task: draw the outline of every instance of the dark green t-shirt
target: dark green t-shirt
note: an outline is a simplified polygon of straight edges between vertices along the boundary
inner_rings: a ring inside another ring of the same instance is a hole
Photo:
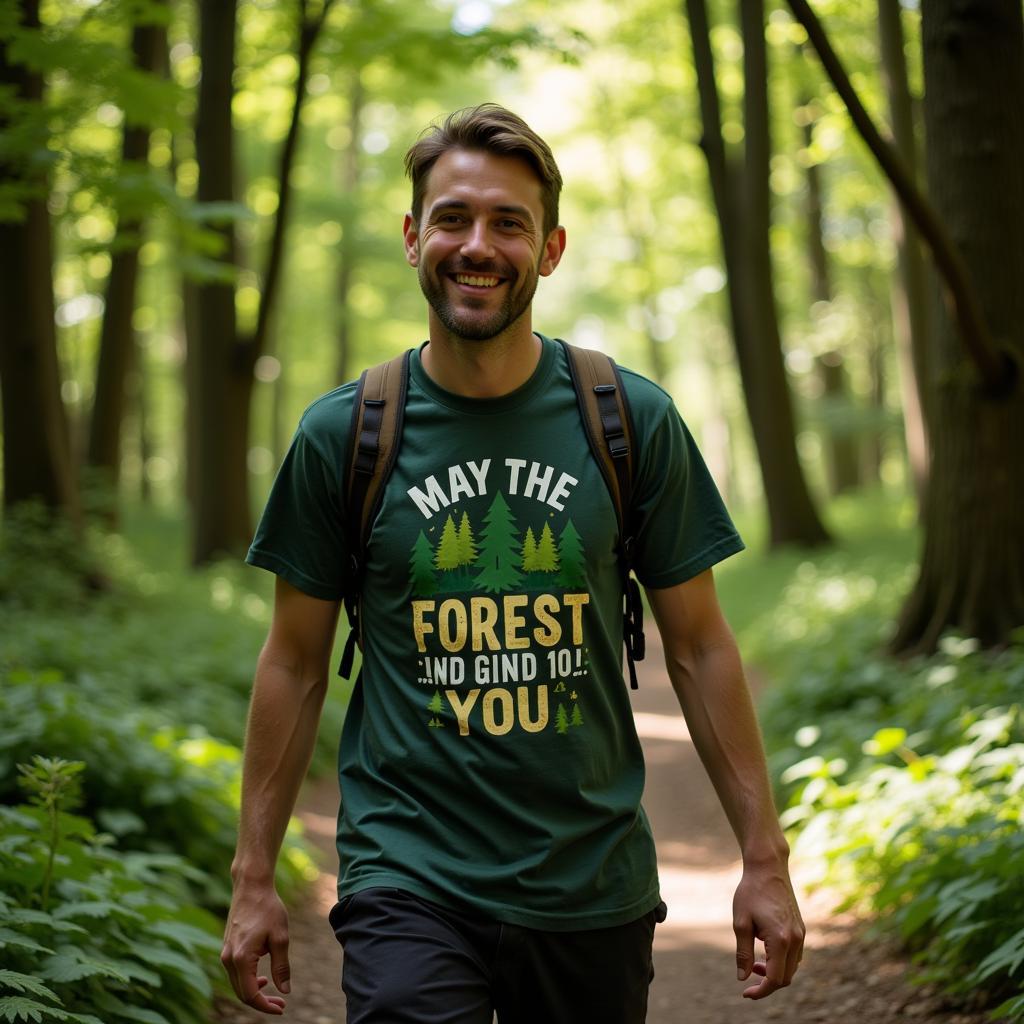
[[[586,442],[563,349],[545,337],[541,358],[528,382],[498,399],[470,399],[446,392],[429,379],[413,351],[402,445],[368,544],[362,611],[364,636],[362,677],[351,698],[340,746],[339,895],[378,885],[397,886],[454,908],[470,908],[502,921],[558,931],[625,924],[659,902],[654,841],[641,802],[645,768],[622,672],[622,593],[616,554],[616,516],[603,478]],[[665,391],[633,372],[622,370],[638,437],[636,573],[646,587],[668,587],[687,580],[743,547],[693,441]],[[347,383],[308,407],[273,486],[247,561],[276,573],[312,597],[340,600],[348,564],[340,491],[355,385]]]

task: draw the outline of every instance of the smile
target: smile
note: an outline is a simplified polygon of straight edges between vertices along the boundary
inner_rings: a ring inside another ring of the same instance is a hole
[[[456,282],[461,285],[484,288],[491,288],[496,286],[501,283],[502,279],[500,277],[462,274],[454,274],[452,276]]]

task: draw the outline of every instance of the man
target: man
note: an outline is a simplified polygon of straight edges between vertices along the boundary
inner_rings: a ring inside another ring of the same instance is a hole
[[[330,920],[345,950],[343,979],[350,1024],[405,1021],[465,1024],[540,1022],[631,1024],[645,1019],[655,922],[662,919],[652,836],[642,807],[643,762],[621,669],[622,599],[615,512],[598,466],[585,441],[563,349],[532,330],[531,303],[539,279],[555,271],[567,242],[557,214],[561,178],[549,148],[521,119],[494,104],[458,111],[422,137],[406,155],[414,197],[404,224],[405,252],[429,305],[429,340],[412,354],[402,443],[364,556],[362,676],[352,695],[340,748],[339,897]],[[699,454],[666,393],[624,369],[638,456],[632,506],[637,526],[634,564],[663,636],[668,672],[697,747],[740,843],[745,868],[734,902],[738,976],[761,975],[743,994],[757,1000],[790,983],[800,958],[804,933],[787,870],[788,850],[773,808],[759,733],[735,644],[716,602],[711,566],[742,547]],[[246,744],[240,836],[233,868],[234,894],[222,957],[239,998],[266,1013],[282,1013],[284,998],[264,993],[257,961],[268,951],[277,991],[288,993],[287,916],[272,884],[276,856],[310,756],[329,675],[329,656],[350,559],[343,523],[342,482],[355,386],[345,384],[308,408],[275,483],[247,561],[277,573],[274,619],[256,671]],[[767,961],[755,963],[754,937],[764,940]]]

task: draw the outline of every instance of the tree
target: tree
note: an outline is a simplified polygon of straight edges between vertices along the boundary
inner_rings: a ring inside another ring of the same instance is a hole
[[[485,525],[482,531],[476,565],[482,570],[476,578],[477,585],[489,592],[499,592],[512,589],[522,581],[522,574],[519,570],[520,556],[515,519],[500,490],[495,496],[484,519]]]
[[[583,718],[578,703],[574,703],[570,721],[571,726],[579,726],[583,724]]]
[[[939,217],[948,227],[970,275],[986,325],[1002,347],[1003,378],[987,388],[972,365],[959,326],[942,303],[933,302],[932,371],[927,407],[942,411],[932,422],[932,462],[923,515],[925,538],[919,578],[903,609],[894,645],[900,651],[931,650],[946,629],[957,628],[989,645],[1007,642],[1013,629],[1024,625],[1024,517],[1020,513],[1024,487],[1024,390],[1021,370],[1024,360],[1024,176],[1024,125],[1019,114],[1019,97],[1024,94],[1024,20],[1017,0],[931,0],[922,7],[922,42],[926,88],[924,112],[928,143],[926,161],[929,191]]]
[[[585,584],[586,579],[585,556],[581,538],[570,518],[561,532],[558,545],[559,559],[561,568],[559,582],[563,587],[579,587]]]
[[[463,566],[470,566],[475,562],[477,555],[476,544],[468,514],[464,512],[460,521],[458,533],[458,550],[459,564]]]
[[[430,544],[424,533],[420,531],[410,559],[410,577],[412,592],[415,596],[428,597],[434,594],[437,589],[437,582],[433,571],[434,554]]]
[[[770,209],[768,178],[770,147],[767,93],[767,64],[763,0],[747,0],[739,5],[744,46],[744,149],[741,163],[726,155],[705,0],[686,0],[700,99],[703,128],[701,144],[707,160],[727,277],[734,345],[755,446],[757,450],[769,520],[769,540],[772,546],[790,543],[817,545],[829,540],[813,504],[797,455],[792,404],[785,373],[775,304],[769,243]]]
[[[559,703],[555,719],[556,731],[563,735],[568,732],[570,726],[568,716],[564,704]]]
[[[536,551],[535,568],[540,571],[551,573],[558,572],[559,568],[559,560],[553,533],[549,523],[545,522]]]
[[[528,573],[532,572],[536,569],[537,549],[536,540],[532,531],[532,527],[528,527],[524,540],[522,550],[522,558],[521,565],[524,572]]]
[[[436,715],[443,710],[443,703],[439,689],[436,689],[431,699],[427,705],[427,710]]]
[[[100,472],[109,487],[116,488],[120,473],[122,428],[128,379],[135,363],[135,340],[133,319],[145,204],[141,196],[128,196],[123,199],[118,212],[117,234],[111,248],[111,268],[108,276],[86,462]],[[158,0],[154,5],[141,11],[132,30],[131,48],[135,68],[143,74],[157,75],[166,56],[166,0]],[[132,114],[126,110],[121,157],[120,177],[145,179],[148,173],[147,163],[151,128],[146,122],[132,120]],[[107,510],[111,522],[116,522],[116,500]]]
[[[446,520],[442,532],[442,536],[437,548],[434,564],[439,569],[449,572],[453,571],[462,564],[458,533],[453,519],[450,514]]]
[[[0,128],[5,142],[0,170],[0,195],[5,201],[0,208],[0,312],[5,340],[0,345],[0,383],[3,411],[4,507],[9,509],[22,502],[39,498],[51,511],[65,514],[75,523],[79,511],[76,475],[73,471],[67,420],[62,400],[54,315],[51,224],[47,203],[50,157],[47,147],[49,113],[43,105],[44,75],[23,56],[14,57],[11,43],[22,42],[28,54],[39,51],[41,40],[38,0],[21,0],[17,7],[16,24],[0,37]]]

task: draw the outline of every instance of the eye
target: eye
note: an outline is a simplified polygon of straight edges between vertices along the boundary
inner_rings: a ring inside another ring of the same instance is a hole
[[[509,218],[504,218],[498,222],[498,226],[504,229],[513,230],[521,229],[523,225],[519,221]]]

